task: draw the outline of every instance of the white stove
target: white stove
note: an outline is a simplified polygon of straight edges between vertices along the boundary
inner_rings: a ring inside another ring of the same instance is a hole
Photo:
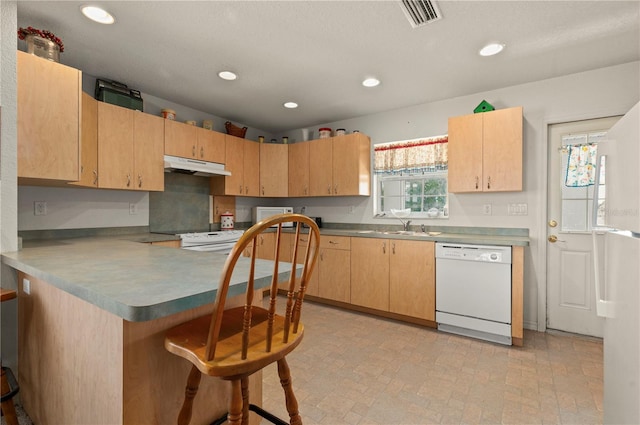
[[[188,233],[178,234],[181,240],[181,248],[196,251],[204,251],[217,252],[227,254],[231,251],[244,232],[241,230],[227,230],[223,231]]]

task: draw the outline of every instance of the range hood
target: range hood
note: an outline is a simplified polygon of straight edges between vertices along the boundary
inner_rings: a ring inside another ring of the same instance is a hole
[[[164,164],[165,172],[175,172],[200,176],[211,176],[215,175],[230,176],[231,172],[224,170],[224,164],[210,162],[173,156],[165,155],[164,158]]]

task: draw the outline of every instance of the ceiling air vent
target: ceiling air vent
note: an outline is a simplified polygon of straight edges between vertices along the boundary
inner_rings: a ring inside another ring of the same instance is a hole
[[[400,0],[400,4],[404,12],[413,28],[419,27],[431,22],[441,19],[441,15],[435,2],[428,0]]]

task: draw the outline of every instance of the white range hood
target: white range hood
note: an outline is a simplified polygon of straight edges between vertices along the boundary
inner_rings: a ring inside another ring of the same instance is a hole
[[[164,158],[164,164],[165,172],[175,172],[200,176],[211,176],[216,175],[229,176],[232,174],[224,168],[224,164],[210,162],[173,156],[165,155]]]

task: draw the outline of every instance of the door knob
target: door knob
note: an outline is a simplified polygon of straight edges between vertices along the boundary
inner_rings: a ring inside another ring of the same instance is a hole
[[[556,222],[558,221],[556,221],[552,219],[553,220],[549,220],[548,223],[549,227],[553,227],[552,228],[556,227],[558,223]]]
[[[550,235],[548,236],[548,240],[550,243],[561,242],[566,242],[563,240],[559,240],[556,235]]]

